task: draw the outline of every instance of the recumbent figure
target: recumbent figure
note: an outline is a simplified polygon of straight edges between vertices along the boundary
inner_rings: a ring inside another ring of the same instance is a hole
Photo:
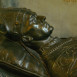
[[[0,11],[0,64],[1,66],[0,71],[0,75],[3,77],[23,77],[27,76],[39,77],[76,77],[77,75],[77,54],[77,39],[75,38],[69,38],[65,39],[55,38],[51,36],[52,30],[53,32],[53,27],[51,26],[45,21],[46,17],[44,16],[40,16],[36,14],[36,13],[24,8],[6,8],[8,9],[1,8]]]

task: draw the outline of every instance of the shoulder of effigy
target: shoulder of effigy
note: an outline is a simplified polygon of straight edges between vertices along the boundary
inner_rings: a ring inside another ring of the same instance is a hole
[[[72,37],[65,39],[68,41],[66,46],[70,46],[69,45],[73,46],[77,45],[77,37]]]
[[[49,56],[47,55],[53,54],[55,54],[53,53],[60,51],[58,52],[62,52],[63,49],[66,49],[64,50],[68,49],[68,47],[74,48],[75,46],[76,48],[77,43],[77,39],[75,38],[67,38],[63,39],[59,40],[61,41],[56,42],[53,44],[52,45],[53,41],[51,42],[49,42],[51,43],[41,48],[42,50],[40,51],[44,52],[44,55]],[[49,53],[48,54],[48,52],[49,52]]]
[[[35,74],[33,75],[40,76],[41,75],[42,77],[42,74],[37,71],[44,72],[45,71],[44,67],[40,60],[38,58],[39,62],[40,62],[39,64],[38,61],[37,61],[26,51],[25,51],[23,47],[17,43],[13,42],[14,41],[4,40],[0,45],[0,66],[2,64],[3,65],[13,69],[14,67],[14,70],[18,70],[16,71],[21,70],[23,72],[30,74]],[[33,53],[33,56],[35,54],[34,51],[30,50],[33,51],[29,53]],[[38,69],[38,71],[34,70],[37,69]],[[38,56],[37,53],[36,56]],[[25,66],[24,64],[25,62]]]
[[[56,46],[57,48],[60,47],[67,46],[69,43],[69,45],[73,43],[73,44],[77,44],[77,38],[75,37],[71,37],[69,38],[60,38],[56,40],[54,39],[51,41],[49,41],[51,42],[44,47],[42,48],[49,48],[53,49],[54,47],[54,50]]]

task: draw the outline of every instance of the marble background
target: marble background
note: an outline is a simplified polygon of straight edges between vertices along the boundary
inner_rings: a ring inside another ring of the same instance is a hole
[[[53,36],[64,37],[72,37],[77,36],[77,31],[76,33],[77,29],[77,0],[2,0],[2,1],[0,0],[0,6],[3,7],[7,8],[8,7],[22,7],[20,8],[25,7],[32,10],[33,12],[34,10],[37,14],[46,16],[47,18],[48,23],[52,25],[54,28],[53,34],[52,34]]]

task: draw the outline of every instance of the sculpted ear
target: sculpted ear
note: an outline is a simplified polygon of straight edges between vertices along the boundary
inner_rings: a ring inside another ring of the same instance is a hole
[[[24,36],[22,36],[22,40],[25,42],[29,42],[33,40],[33,37],[26,35]]]

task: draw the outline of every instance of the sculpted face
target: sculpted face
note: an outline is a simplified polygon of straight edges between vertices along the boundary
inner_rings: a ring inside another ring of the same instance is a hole
[[[36,13],[29,15],[27,17],[26,25],[23,27],[21,33],[22,31],[23,37],[24,40],[28,38],[28,39],[32,40],[30,39],[37,40],[41,40],[45,39],[50,36],[51,32],[52,34],[53,27],[51,26],[45,21],[46,17],[42,16],[35,15],[37,14]]]

